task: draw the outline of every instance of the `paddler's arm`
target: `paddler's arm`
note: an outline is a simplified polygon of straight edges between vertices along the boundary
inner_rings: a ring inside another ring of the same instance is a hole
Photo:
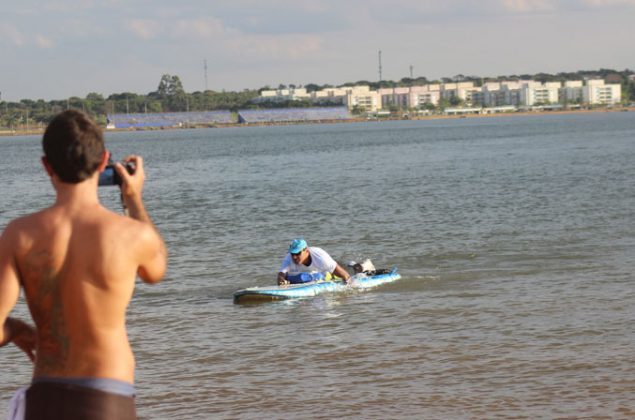
[[[334,275],[341,278],[347,283],[349,282],[351,278],[347,270],[342,267],[341,265],[336,263],[336,267],[334,271],[333,272]]]
[[[286,273],[280,272],[279,272],[277,277],[277,281],[278,285],[282,285],[290,283],[289,282],[286,278]]]

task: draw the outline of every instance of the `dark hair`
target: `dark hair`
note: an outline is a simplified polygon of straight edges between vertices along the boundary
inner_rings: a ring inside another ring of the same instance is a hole
[[[84,113],[76,110],[67,110],[57,115],[49,124],[43,136],[42,144],[45,156],[47,161],[61,181],[67,183],[79,183],[92,176],[100,164],[105,150],[102,131],[99,126]]]

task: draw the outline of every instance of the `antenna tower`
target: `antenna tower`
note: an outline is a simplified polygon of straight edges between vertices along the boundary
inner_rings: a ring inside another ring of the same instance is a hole
[[[378,53],[378,57],[379,67],[378,65],[379,80],[381,83],[382,79],[382,69],[381,54],[382,54],[380,49]]]
[[[208,82],[207,69],[208,69],[207,65],[207,61],[205,58],[204,63],[204,71],[205,87],[205,91],[209,90],[208,89]]]

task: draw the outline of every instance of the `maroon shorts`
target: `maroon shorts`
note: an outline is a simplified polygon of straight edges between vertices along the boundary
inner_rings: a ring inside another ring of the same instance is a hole
[[[72,384],[49,382],[38,382],[31,385],[26,393],[26,405],[25,420],[52,420],[65,419],[88,420],[136,420],[135,402],[134,397],[130,397]]]

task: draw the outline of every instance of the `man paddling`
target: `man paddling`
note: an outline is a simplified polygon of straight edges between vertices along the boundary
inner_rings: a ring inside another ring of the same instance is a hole
[[[309,247],[304,239],[296,239],[291,242],[288,253],[285,257],[278,272],[277,280],[279,285],[289,284],[288,275],[304,272],[311,272],[315,271],[324,273],[327,272],[341,278],[348,283],[350,279],[349,273],[330,256],[327,252],[320,248],[316,247]]]
[[[121,192],[129,217],[122,216],[103,207],[98,200],[98,177],[108,163],[109,154],[104,146],[102,130],[87,116],[79,111],[69,110],[58,115],[51,121],[43,137],[44,156],[42,162],[56,192],[56,199],[53,206],[11,222],[0,237],[0,331],[0,346],[13,342],[34,361],[33,381],[26,392],[26,419],[136,419],[134,400],[134,359],[128,340],[125,324],[126,309],[131,299],[137,275],[146,282],[153,283],[162,279],[166,269],[166,246],[143,206],[144,165],[141,156],[127,157],[126,163],[134,163],[135,173],[130,175],[121,164],[116,164],[115,169],[122,179]],[[8,317],[19,296],[21,286],[24,290],[25,298],[35,325],[35,330],[23,321]]]

